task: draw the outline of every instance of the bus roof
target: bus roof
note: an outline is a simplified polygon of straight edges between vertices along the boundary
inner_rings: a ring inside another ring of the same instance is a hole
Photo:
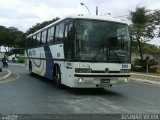
[[[59,22],[64,20],[65,19],[69,18],[76,19],[82,19],[97,20],[101,20],[105,21],[114,22],[118,23],[127,24],[126,22],[116,18],[103,16],[93,15],[89,15],[80,14],[76,15],[71,15],[64,17],[64,18],[54,22],[39,30],[34,33],[33,33],[27,36],[29,37],[38,33],[44,30],[49,27],[50,27],[55,24]]]
[[[75,18],[84,19],[98,20],[102,20],[106,21],[115,22],[126,24],[127,24],[127,23],[119,19],[111,17],[103,16],[93,15],[89,15],[80,14],[76,15],[71,15],[66,17],[66,18],[70,18],[77,19]]]

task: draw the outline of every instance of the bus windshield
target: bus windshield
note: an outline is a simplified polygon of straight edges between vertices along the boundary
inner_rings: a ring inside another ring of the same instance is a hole
[[[83,20],[76,20],[75,24],[76,30],[76,59],[81,61],[100,62],[108,62],[113,63],[111,62],[121,63],[125,63],[130,62],[130,41],[128,32],[128,28],[126,24],[118,23],[103,21]]]

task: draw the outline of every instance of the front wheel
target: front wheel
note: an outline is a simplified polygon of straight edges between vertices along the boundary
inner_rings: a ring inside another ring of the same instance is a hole
[[[60,68],[56,66],[55,70],[54,68],[55,72],[54,70],[55,75],[54,73],[54,79],[56,83],[56,85],[60,88],[62,88],[61,79],[61,73]]]
[[[31,75],[32,77],[33,75],[32,68],[32,64],[33,63],[29,62],[29,71]]]

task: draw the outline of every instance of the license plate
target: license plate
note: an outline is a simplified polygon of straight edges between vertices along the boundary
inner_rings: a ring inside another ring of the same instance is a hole
[[[110,87],[110,84],[99,84],[98,87]]]
[[[101,79],[100,82],[102,84],[106,84],[110,83],[110,79]]]

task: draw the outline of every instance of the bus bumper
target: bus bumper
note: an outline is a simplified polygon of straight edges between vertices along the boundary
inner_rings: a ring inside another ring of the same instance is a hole
[[[86,77],[80,76],[82,77],[75,77],[72,87],[77,88],[99,88],[112,87],[116,87],[127,86],[129,81],[129,78],[130,74],[129,76],[127,75],[124,76],[124,75],[117,77],[111,76],[113,77],[102,77],[98,76],[94,77]]]

